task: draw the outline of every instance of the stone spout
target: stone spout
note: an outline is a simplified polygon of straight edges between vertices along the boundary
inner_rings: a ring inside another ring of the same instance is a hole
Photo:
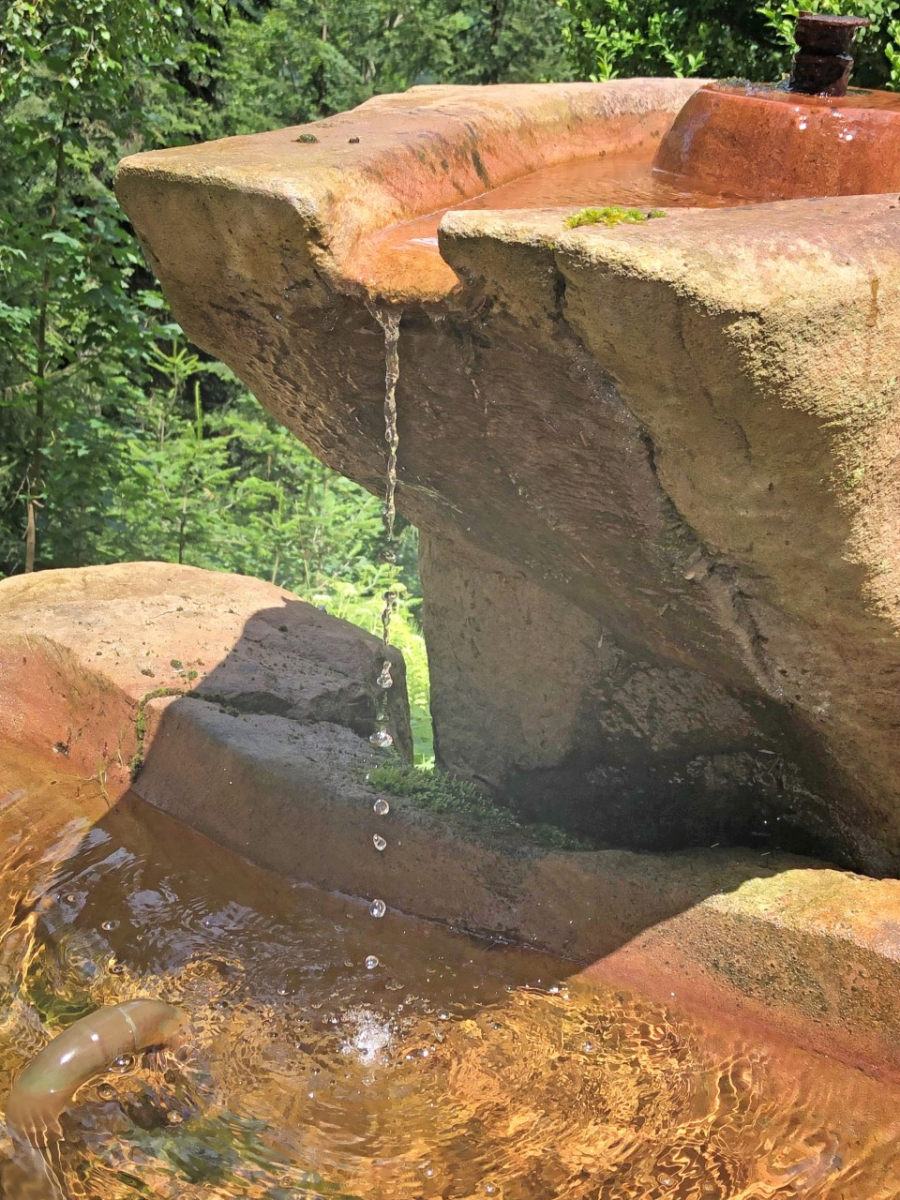
[[[567,159],[654,149],[698,84],[688,81],[636,80],[597,84],[412,89],[307,127],[140,155],[121,164],[117,191],[181,324],[195,343],[227,362],[271,411],[329,465],[380,494],[383,480],[383,339],[370,305],[401,307],[398,507],[419,529],[438,762],[482,783],[497,799],[619,845],[653,848],[730,840],[823,852],[843,863],[883,874],[900,870],[900,557],[898,551],[900,240],[896,195],[849,196],[726,209],[681,209],[644,224],[566,228],[570,208],[450,212],[440,221],[439,243],[383,251],[383,230]]]
[[[871,24],[868,18],[801,12],[796,25],[795,38],[798,48],[792,62],[792,68],[788,86],[791,92],[813,95],[843,96],[847,93],[853,60],[849,52],[857,32]]]

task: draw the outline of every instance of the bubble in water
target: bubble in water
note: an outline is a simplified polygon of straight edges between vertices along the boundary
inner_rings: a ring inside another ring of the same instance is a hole
[[[489,1181],[484,1183],[483,1190],[486,1195],[493,1196],[499,1194],[499,1188],[494,1182]]]
[[[393,737],[385,730],[378,730],[369,737],[370,744],[381,749],[389,749],[393,744]]]
[[[381,836],[376,833],[373,837],[373,844],[376,850],[380,852],[385,851],[387,844],[386,840]]]
[[[385,661],[381,671],[376,681],[380,688],[385,690],[390,689],[393,685],[390,662]]]
[[[135,1064],[135,1060],[134,1056],[127,1055],[123,1055],[114,1060],[113,1067],[116,1070],[123,1073],[132,1069]]]
[[[108,969],[111,974],[119,975],[124,973],[125,969],[124,965],[115,958],[111,958],[108,963]]]
[[[109,920],[102,922],[101,928],[105,931],[112,931],[118,928],[120,924],[118,920]]]
[[[365,960],[365,966],[367,970],[374,970],[379,964],[379,960],[375,955],[370,955]]]
[[[166,1119],[168,1123],[173,1125],[183,1123],[183,1118],[182,1114],[173,1110],[169,1110],[166,1115]]]
[[[115,1089],[112,1085],[105,1083],[99,1086],[97,1090],[99,1097],[103,1100],[111,1100],[115,1099],[117,1094]]]
[[[370,908],[370,914],[376,918],[381,918],[385,915],[386,909],[385,901],[378,899],[372,901]]]
[[[390,803],[385,799],[380,797],[373,803],[373,809],[376,814],[380,816],[386,816],[390,811]]]

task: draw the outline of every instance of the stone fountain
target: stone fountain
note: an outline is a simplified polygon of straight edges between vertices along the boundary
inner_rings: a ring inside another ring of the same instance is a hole
[[[240,587],[186,568],[103,568],[6,586],[0,734],[22,744],[37,735],[87,768],[99,758],[112,799],[128,786],[127,758],[147,757],[135,790],[241,853],[279,871],[472,929],[500,931],[587,961],[611,954],[620,978],[725,1004],[868,1063],[900,1067],[895,991],[900,984],[900,883],[858,879],[783,852],[798,851],[881,876],[900,872],[900,566],[897,507],[900,218],[897,102],[876,92],[841,95],[849,40],[834,46],[814,23],[794,66],[799,85],[819,66],[828,96],[751,85],[644,79],[588,84],[418,88],[303,127],[138,155],[121,164],[117,191],[182,326],[195,343],[229,364],[269,410],[332,467],[381,495],[384,479],[385,313],[400,314],[398,509],[418,526],[438,762],[525,815],[590,834],[608,849],[556,854],[476,835],[392,801],[396,854],[360,856],[372,791],[364,782],[378,645],[262,584]],[[408,753],[401,661],[396,655],[395,745]],[[635,211],[578,212],[593,202],[639,204]],[[122,633],[126,610],[150,633]],[[199,675],[186,696],[181,661]]]
[[[543,814],[613,844],[657,848],[727,840],[792,847],[879,874],[900,869],[898,560],[896,542],[898,198],[898,157],[885,151],[900,134],[900,111],[876,93],[841,99],[647,78],[602,84],[414,88],[309,126],[140,155],[122,163],[117,188],[178,319],[194,342],[227,362],[267,407],[330,466],[377,492],[383,487],[383,341],[373,306],[401,308],[399,509],[418,526],[438,761],[530,814]],[[572,205],[451,211],[472,196],[573,160],[592,163],[657,153],[657,167],[717,196],[668,209],[665,221],[567,228]],[[413,237],[417,218],[444,210],[436,237]]]

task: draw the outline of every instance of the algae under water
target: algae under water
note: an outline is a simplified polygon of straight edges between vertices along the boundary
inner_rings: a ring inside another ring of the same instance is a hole
[[[796,1196],[832,1200],[888,1200],[900,1193],[900,1172],[892,1153],[900,1127],[900,1093],[852,1068],[622,990],[585,981],[569,962],[473,938],[392,913],[373,923],[363,902],[285,882],[238,859],[131,796],[108,811],[99,787],[63,778],[23,784],[0,765],[0,1104],[16,1075],[53,1034],[96,1006],[149,995],[180,1005],[191,1014],[194,1055],[185,1066],[165,1069],[127,1060],[83,1088],[67,1117],[55,1167],[67,1194],[109,1200],[135,1197],[410,1200],[595,1198],[599,1200],[757,1200]],[[41,1195],[17,1185],[10,1141],[0,1137],[0,1185],[8,1197]]]

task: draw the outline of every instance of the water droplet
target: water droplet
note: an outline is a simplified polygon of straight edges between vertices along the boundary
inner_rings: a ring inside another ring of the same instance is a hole
[[[593,1043],[589,1042],[585,1042],[582,1046],[582,1051],[585,1053],[592,1053],[594,1049]]]
[[[385,730],[378,730],[369,737],[370,744],[379,749],[389,749],[393,744],[393,737]]]
[[[64,896],[64,900],[67,904],[71,904],[75,903],[76,899],[75,895],[70,893]]]
[[[101,928],[105,931],[112,931],[118,928],[120,923],[118,920],[107,920],[102,923]]]
[[[115,1059],[113,1066],[117,1071],[126,1072],[132,1069],[135,1064],[135,1060],[134,1056],[124,1055]]]
[[[120,975],[124,973],[125,969],[124,965],[115,958],[111,958],[108,962],[107,967],[110,973],[117,975]]]
[[[108,1083],[104,1083],[99,1086],[97,1090],[99,1097],[103,1100],[112,1100],[116,1098],[116,1091],[114,1087]]]
[[[376,833],[373,837],[373,844],[376,850],[380,852],[385,851],[387,844],[386,840],[381,836]]]
[[[808,127],[808,121],[805,117],[798,120],[797,125],[798,129],[802,131]]]
[[[386,816],[390,811],[390,803],[385,799],[380,797],[373,803],[373,809],[376,814],[380,816]]]
[[[367,970],[374,970],[379,964],[379,959],[373,955],[369,955],[365,961],[365,966]]]
[[[376,918],[381,918],[385,915],[386,909],[386,903],[378,898],[372,901],[370,908],[370,915]]]
[[[662,1174],[663,1175],[658,1176],[658,1181],[661,1186],[665,1188],[670,1188],[675,1186],[675,1179],[670,1176]]]
[[[181,1113],[171,1110],[166,1115],[166,1119],[169,1124],[174,1125],[182,1123],[184,1119]]]
[[[390,662],[385,661],[379,675],[376,680],[378,687],[385,690],[390,689],[393,685]]]
[[[435,1174],[435,1169],[429,1165],[424,1168],[423,1174],[428,1178],[433,1178]]]
[[[438,1019],[442,1021],[446,1021],[450,1019],[450,1014],[447,1010],[443,1010],[438,1013]]]
[[[499,1194],[499,1188],[494,1182],[486,1182],[483,1186],[483,1190],[486,1195],[493,1196]]]

